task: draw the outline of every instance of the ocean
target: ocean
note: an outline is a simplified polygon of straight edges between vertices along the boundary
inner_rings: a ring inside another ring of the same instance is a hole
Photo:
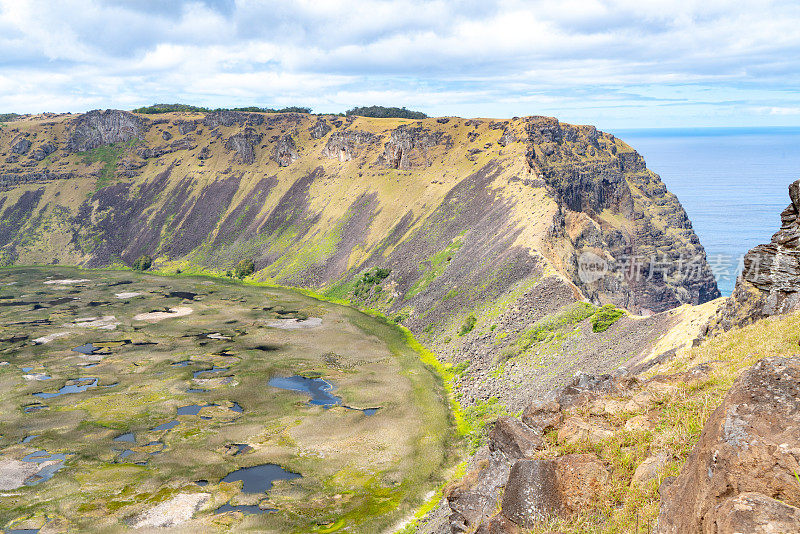
[[[611,132],[629,144],[645,158],[648,168],[660,175],[669,190],[676,194],[684,207],[704,248],[722,294],[729,295],[733,289],[741,258],[750,248],[761,243],[767,243],[780,226],[780,213],[789,203],[788,184],[800,178],[800,128],[700,128],[696,129],[661,129],[615,130]]]

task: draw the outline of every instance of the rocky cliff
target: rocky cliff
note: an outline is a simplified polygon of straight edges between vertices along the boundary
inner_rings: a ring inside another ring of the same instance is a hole
[[[503,120],[444,118],[417,120],[232,112],[174,113],[152,116],[109,110],[76,115],[31,116],[0,126],[0,264],[63,263],[92,267],[133,263],[140,255],[150,255],[160,270],[226,273],[242,259],[254,259],[257,280],[308,288],[378,310],[410,328],[457,370],[455,379],[465,407],[495,401],[514,410],[579,371],[601,372],[671,347],[658,346],[660,337],[687,319],[678,305],[703,303],[720,296],[701,246],[680,204],[634,150],[618,138],[589,126],[573,126],[545,116]],[[632,314],[597,332],[592,323],[602,304],[624,308]]]
[[[800,179],[789,186],[790,205],[780,214],[781,228],[773,235],[770,243],[759,245],[749,251],[744,257],[742,273],[737,281],[733,294],[710,324],[708,330],[709,336],[715,332],[745,325],[769,316],[786,313],[800,309]]]

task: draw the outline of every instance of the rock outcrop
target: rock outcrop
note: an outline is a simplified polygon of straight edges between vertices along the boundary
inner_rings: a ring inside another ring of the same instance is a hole
[[[331,125],[324,119],[320,117],[316,120],[314,124],[310,129],[311,135],[313,139],[320,139],[326,136],[332,129]]]
[[[664,489],[656,534],[685,534],[702,533],[733,534],[739,532],[800,532],[800,484],[797,479],[800,469],[800,358],[775,358],[760,361],[738,379],[721,405],[707,421],[700,438],[677,479]]]
[[[329,137],[322,154],[329,158],[334,158],[342,162],[351,160],[358,156],[361,149],[372,143],[377,141],[377,136],[368,132],[347,129],[347,130],[335,132]]]
[[[30,156],[37,161],[42,161],[48,156],[56,151],[58,149],[53,143],[47,142],[36,147]]]
[[[277,162],[280,167],[287,167],[299,157],[295,142],[292,136],[288,134],[284,134],[277,141],[273,154],[273,159]]]
[[[708,333],[745,325],[768,316],[786,313],[800,309],[800,179],[789,186],[789,196],[792,202],[781,214],[781,229],[773,235],[770,243],[756,246],[745,255],[743,262],[743,270],[738,279],[731,297],[709,326]]]
[[[550,393],[546,399],[532,403],[525,411],[522,420],[506,416],[498,418],[487,435],[487,443],[473,457],[467,475],[447,493],[447,505],[450,511],[448,533],[476,532],[511,532],[531,528],[552,517],[568,517],[597,505],[609,484],[610,473],[595,454],[568,454],[555,458],[547,451],[543,433],[555,429],[563,430],[574,417],[564,417],[569,409],[587,405],[603,395],[611,393],[620,394],[640,385],[634,378],[580,375],[565,386]],[[572,443],[559,432],[559,443]],[[549,458],[539,458],[539,453],[546,453]],[[567,432],[566,437],[571,439],[574,434]]]
[[[105,145],[127,142],[142,136],[145,128],[144,121],[132,113],[116,110],[95,110],[80,116],[71,123],[69,136],[66,144],[68,151],[75,152],[87,151]]]
[[[22,155],[26,154],[32,145],[31,141],[24,137],[12,142],[11,151],[14,154]]]
[[[597,131],[595,127],[567,125],[548,117],[528,117],[524,125],[527,160],[533,174],[541,178],[559,200],[561,208],[551,231],[558,241],[571,240],[575,250],[569,258],[571,281],[592,299],[607,301],[639,313],[659,312],[685,302],[697,304],[718,298],[720,294],[699,240],[691,238],[681,247],[671,246],[671,238],[658,227],[669,227],[687,236],[693,235],[691,224],[675,196],[668,192],[658,176],[647,169],[642,157],[629,147],[619,147],[614,137]],[[629,220],[648,221],[629,233],[607,225],[608,214],[615,214]],[[587,264],[600,267],[598,277],[586,271]],[[659,196],[660,201],[654,204],[642,192]]]
[[[424,166],[428,164],[427,154],[429,149],[443,142],[447,142],[447,137],[438,132],[432,132],[421,126],[414,127],[403,125],[391,132],[389,140],[385,144],[383,153],[380,158],[381,162],[391,168],[405,170],[420,166]]]
[[[246,128],[243,133],[238,133],[230,137],[226,142],[226,148],[235,152],[238,158],[238,161],[246,165],[250,165],[254,163],[255,159],[255,151],[254,146],[261,142],[262,135],[258,134],[251,128]],[[286,160],[277,160],[280,162]]]

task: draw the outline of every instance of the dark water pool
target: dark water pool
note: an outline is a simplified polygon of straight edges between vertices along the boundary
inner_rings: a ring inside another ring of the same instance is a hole
[[[326,407],[337,406],[341,405],[348,410],[360,411],[369,416],[374,415],[379,408],[373,408],[363,409],[355,408],[341,404],[341,397],[335,396],[331,392],[334,388],[332,384],[321,378],[314,378],[312,379],[296,375],[289,377],[274,377],[267,382],[271,386],[287,390],[306,393],[311,396],[310,404]]]
[[[80,393],[85,391],[98,385],[98,378],[85,378],[77,381],[73,384],[65,385],[55,393],[41,392],[35,393],[32,395],[45,399],[54,398],[66,394]]]
[[[51,461],[55,461],[56,463],[46,467],[41,470],[35,475],[26,480],[25,484],[30,486],[35,485],[48,480],[59,470],[64,467],[64,463],[68,454],[58,453],[49,453],[43,450],[31,453],[21,459],[22,461],[38,464]]]
[[[330,407],[341,403],[341,398],[332,394],[333,385],[321,378],[308,378],[296,375],[288,377],[274,377],[269,380],[268,385],[281,389],[305,393],[311,396],[310,404]]]
[[[250,467],[241,468],[226,475],[221,482],[233,483],[231,482],[243,481],[243,486],[242,491],[245,493],[261,493],[268,492],[272,487],[274,482],[278,480],[289,480],[301,478],[300,474],[288,471],[276,464],[263,464]]]
[[[180,421],[176,420],[173,420],[166,423],[161,424],[151,429],[151,431],[157,431],[170,430],[180,424]]]
[[[212,404],[202,404],[204,405],[197,404],[189,405],[177,408],[177,415],[198,415],[202,408],[206,407],[213,406]]]
[[[225,371],[229,369],[229,367],[216,367],[216,366],[209,369],[201,370],[193,372],[193,378],[197,378],[204,374],[209,373],[213,373],[218,372]]]

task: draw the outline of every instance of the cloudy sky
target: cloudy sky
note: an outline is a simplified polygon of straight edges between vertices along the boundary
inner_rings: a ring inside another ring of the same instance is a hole
[[[397,105],[421,110],[433,115],[504,117],[535,114],[555,115],[565,121],[596,124],[602,127],[800,125],[800,3],[795,0],[508,0],[394,1],[372,0],[0,0],[0,112],[80,111],[111,107],[127,109],[156,102],[178,102],[215,107],[305,105],[317,112],[339,112],[356,105]]]

